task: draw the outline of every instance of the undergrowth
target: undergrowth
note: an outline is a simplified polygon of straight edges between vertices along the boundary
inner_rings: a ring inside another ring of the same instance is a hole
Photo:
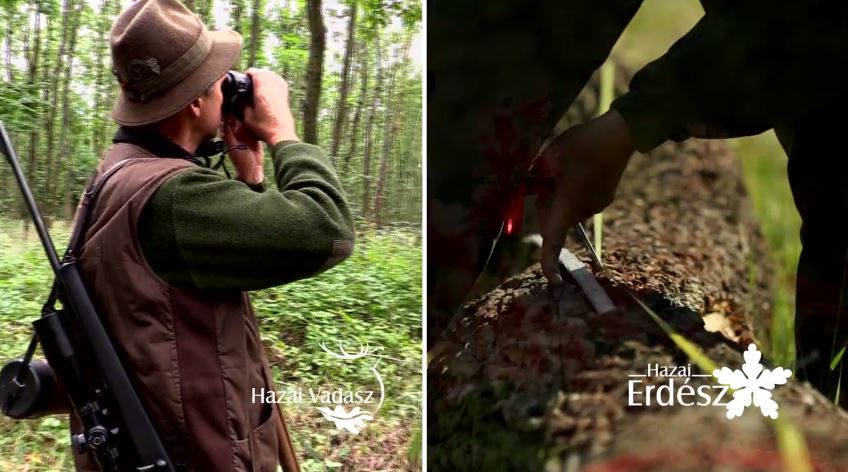
[[[421,238],[411,230],[396,229],[383,232],[367,230],[358,237],[354,253],[349,259],[330,270],[312,278],[279,287],[251,293],[263,341],[277,383],[276,392],[302,390],[302,401],[281,403],[303,471],[344,470],[421,470],[422,377],[421,372]],[[22,356],[31,335],[31,322],[38,316],[53,277],[33,228],[25,238],[20,223],[0,220],[0,362]],[[14,421],[0,415],[0,470],[61,471],[73,469],[67,418],[57,415],[34,420]],[[323,417],[310,397],[312,392],[337,390],[374,391],[373,403],[361,405],[375,415],[357,435],[340,429]],[[348,361],[331,357],[320,345],[332,351],[354,353],[366,348],[373,354],[358,360]],[[63,248],[68,240],[68,229],[57,225],[51,229],[56,246]],[[375,410],[380,390],[375,370],[384,384],[385,398],[381,408]]]

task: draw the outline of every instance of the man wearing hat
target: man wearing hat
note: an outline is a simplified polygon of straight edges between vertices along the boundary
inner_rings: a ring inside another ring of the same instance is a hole
[[[286,81],[264,69],[247,71],[253,82],[253,105],[245,107],[243,123],[222,115],[222,81],[241,53],[241,37],[233,31],[209,31],[199,18],[176,0],[138,0],[122,11],[112,28],[110,40],[114,73],[122,88],[111,115],[120,126],[95,175],[95,182],[113,170],[101,188],[88,225],[79,259],[87,285],[126,369],[177,470],[275,472],[280,462],[286,472],[299,469],[285,423],[277,406],[257,400],[252,392],[275,389],[247,291],[270,287],[315,275],[341,262],[351,254],[354,237],[353,221],[341,184],[326,155],[318,147],[299,142],[288,102]],[[229,179],[203,166],[198,158],[221,130],[238,178]],[[270,148],[277,189],[264,188],[262,141]],[[92,454],[75,452],[75,464],[78,471],[99,470]],[[73,434],[82,431],[75,414],[70,421]]]

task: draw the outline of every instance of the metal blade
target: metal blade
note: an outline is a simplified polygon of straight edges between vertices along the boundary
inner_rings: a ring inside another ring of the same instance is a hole
[[[603,265],[598,256],[590,240],[582,223],[577,223],[576,227],[576,231],[580,240],[589,253],[592,260],[593,265],[599,270],[604,270]]]
[[[590,303],[598,314],[605,314],[615,311],[616,307],[602,287],[601,287],[591,270],[567,249],[563,248],[560,253],[559,261],[567,269],[583,292],[586,296]]]
[[[572,253],[564,248],[560,251],[559,258],[559,262],[571,275],[583,292],[592,306],[598,314],[604,314],[612,312],[618,309],[598,282],[591,270]],[[541,247],[542,243],[542,237],[536,233],[525,237],[523,241],[528,243],[535,244]],[[554,299],[555,314],[559,317],[558,301]]]

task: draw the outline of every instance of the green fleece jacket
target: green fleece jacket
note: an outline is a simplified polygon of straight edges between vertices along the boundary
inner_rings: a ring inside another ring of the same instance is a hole
[[[146,204],[139,223],[139,235],[143,253],[156,273],[168,284],[214,290],[255,290],[279,285],[313,275],[334,266],[351,254],[354,240],[353,220],[340,181],[324,152],[318,146],[284,140],[271,148],[276,189],[266,188],[262,185],[251,187],[239,180],[229,179],[210,169],[199,166],[181,172],[165,181]],[[172,143],[159,141],[159,149],[180,149]]]

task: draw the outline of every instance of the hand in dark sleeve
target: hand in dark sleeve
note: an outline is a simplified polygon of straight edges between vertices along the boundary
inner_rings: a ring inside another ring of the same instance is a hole
[[[616,100],[612,105],[628,123],[637,149],[645,153],[668,139],[681,140],[690,137],[719,138],[752,135],[789,121],[843,93],[842,81],[848,69],[848,14],[845,6],[833,1],[771,2],[756,1],[728,2],[716,3],[692,29],[672,46],[666,54],[646,66],[634,76],[628,93]]]

